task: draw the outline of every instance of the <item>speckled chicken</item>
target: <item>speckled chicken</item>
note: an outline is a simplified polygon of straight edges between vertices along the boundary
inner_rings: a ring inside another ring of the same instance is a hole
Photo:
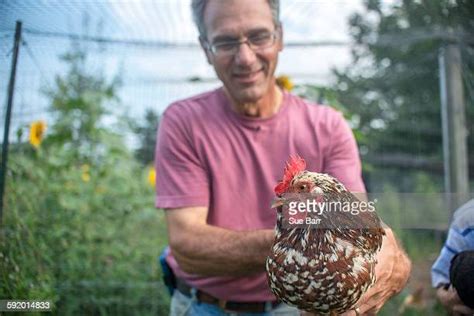
[[[274,204],[277,209],[277,222],[275,238],[271,253],[267,259],[266,266],[269,283],[272,291],[281,301],[297,307],[301,310],[324,315],[335,315],[343,313],[356,307],[356,303],[375,281],[376,256],[381,247],[384,233],[380,220],[375,212],[360,212],[357,216],[352,213],[339,210],[334,212],[304,213],[304,216],[320,219],[320,225],[293,226],[288,224],[288,213],[285,209],[289,202],[287,195],[306,199],[310,196],[315,197],[318,203],[339,201],[343,205],[354,202],[357,206],[361,202],[336,179],[328,175],[306,171],[306,163],[301,157],[291,157],[286,166],[283,179],[275,188],[277,198]]]

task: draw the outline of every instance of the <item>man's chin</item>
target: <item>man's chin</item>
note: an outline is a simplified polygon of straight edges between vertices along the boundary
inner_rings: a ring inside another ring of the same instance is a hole
[[[248,87],[250,88],[239,89],[238,91],[234,90],[233,93],[231,91],[230,93],[236,102],[240,103],[255,103],[259,101],[264,95],[264,94],[259,87]]]
[[[263,98],[262,97],[261,95],[242,95],[244,96],[240,96],[236,101],[241,104],[251,104],[256,103]]]

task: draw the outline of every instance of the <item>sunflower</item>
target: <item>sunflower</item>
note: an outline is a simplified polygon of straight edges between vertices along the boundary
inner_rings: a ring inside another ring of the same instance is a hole
[[[38,148],[40,145],[43,139],[47,126],[46,122],[42,120],[38,120],[40,121],[35,121],[31,123],[30,128],[29,140],[30,144],[36,148]]]
[[[89,182],[90,180],[90,174],[85,172],[81,174],[81,178],[83,182]]]
[[[81,173],[81,178],[83,181],[84,182],[89,182],[90,180],[90,166],[87,164],[83,164],[81,167],[82,175]]]
[[[156,172],[154,168],[153,167],[149,169],[148,176],[148,181],[149,185],[153,187],[154,188],[156,184]]]
[[[276,81],[277,85],[281,88],[287,91],[291,91],[293,89],[294,85],[289,76],[285,75],[282,75],[278,77],[277,76]]]

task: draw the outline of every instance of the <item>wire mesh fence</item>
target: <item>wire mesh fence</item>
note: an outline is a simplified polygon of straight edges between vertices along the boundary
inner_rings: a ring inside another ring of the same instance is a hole
[[[147,108],[161,114],[171,102],[221,86],[196,40],[197,34],[192,24],[181,22],[191,20],[188,1],[98,1],[39,2],[33,1],[0,1],[0,122],[5,122],[7,90],[10,73],[14,33],[14,17],[21,18],[24,24],[19,57],[9,142],[22,154],[32,154],[20,146],[27,143],[30,124],[41,119],[53,124],[59,115],[48,92],[59,91],[57,77],[66,75],[71,65],[58,58],[79,48],[87,53],[86,71],[108,80],[119,79],[117,94],[120,101],[107,103],[106,108],[111,117],[121,116],[142,123]],[[385,37],[374,43],[358,43],[331,31],[337,26],[324,27],[328,36],[322,40],[312,33],[308,23],[320,27],[327,22],[313,21],[317,6],[330,6],[323,1],[284,1],[282,15],[283,25],[288,27],[286,46],[281,56],[277,74],[287,74],[296,84],[295,92],[315,101],[329,104],[343,111],[354,129],[364,164],[364,178],[370,191],[392,190],[396,192],[442,192],[444,183],[438,64],[439,48],[446,43],[438,31],[413,32],[411,37]],[[21,181],[12,180],[7,211],[24,220],[3,230],[5,239],[21,243],[44,235],[54,229],[62,232],[46,239],[44,246],[57,240],[66,244],[48,254],[56,257],[74,247],[78,249],[64,257],[65,264],[46,275],[58,281],[52,290],[40,284],[49,284],[47,280],[29,280],[25,277],[32,274],[15,271],[19,264],[2,262],[3,266],[12,270],[7,281],[33,296],[45,293],[56,300],[59,314],[126,314],[165,313],[168,301],[155,258],[167,241],[162,215],[153,214],[153,192],[135,184],[133,189],[119,188],[107,196],[105,187],[115,185],[105,181],[125,182],[129,178],[146,179],[146,170],[134,176],[141,167],[131,167],[127,177],[115,174],[110,178],[97,174],[98,182],[91,187],[86,175],[93,177],[93,171],[86,171],[89,161],[74,162],[68,174],[56,174],[63,166],[57,160],[67,159],[61,156],[37,158],[36,163],[49,161],[54,170],[44,174],[27,174],[14,162],[12,174],[25,176]],[[468,36],[457,39],[462,55],[462,78],[465,91],[466,124],[469,158],[474,151],[474,52],[472,39]],[[111,217],[104,227],[79,224],[79,235],[60,230],[61,222],[77,223],[91,219],[96,222],[103,204],[113,200],[122,201],[105,208],[110,216],[115,208],[128,220],[127,225]],[[23,196],[41,196],[42,210],[47,208],[70,211],[65,204],[81,210],[79,214],[62,217],[49,213],[32,215],[36,210],[34,202],[13,206]],[[367,58],[362,63],[352,58],[365,46],[389,47],[375,52],[386,55]],[[36,181],[41,186],[54,182],[51,174],[58,176],[59,193],[49,194],[50,187],[38,188],[32,182],[28,188],[22,188],[22,181]],[[41,271],[52,258],[42,258],[40,248],[35,248],[37,259],[30,261],[32,272]],[[127,195],[132,193],[143,199],[132,206],[144,211],[129,218]],[[135,266],[119,266],[131,254],[125,249],[143,246],[143,253],[136,254]],[[132,149],[138,146],[136,135],[132,130],[122,135]],[[114,236],[118,238],[117,253],[104,255]],[[344,1],[336,1],[335,10],[348,11],[354,9]],[[123,224],[124,234],[115,235],[106,229]],[[83,202],[61,200],[61,190],[74,192],[69,197]],[[81,254],[92,262],[97,256],[97,269],[80,261]],[[85,188],[76,188],[69,176],[74,173]],[[139,239],[151,239],[143,244],[127,237],[136,234]],[[160,231],[149,235],[142,232],[155,229],[150,223],[155,223]],[[91,249],[80,249],[82,245],[95,249],[95,255],[84,254]],[[87,199],[97,194],[101,197],[91,205]],[[39,224],[39,229],[29,229],[28,221]],[[127,279],[127,269],[138,270]],[[3,288],[0,296],[14,294]],[[60,201],[52,207],[48,203],[56,198]],[[348,79],[343,76],[356,71],[360,71]],[[361,84],[348,87],[357,78]],[[112,122],[105,118],[102,123],[105,127]],[[471,160],[470,174],[473,179],[474,167]],[[403,53],[415,59],[407,62]],[[407,107],[407,100],[417,103]],[[107,269],[121,271],[108,274]],[[2,251],[2,258],[8,258],[8,254]],[[413,46],[421,52],[415,55]],[[102,241],[100,235],[110,236]],[[419,78],[430,78],[425,83]],[[416,64],[424,67],[407,67]]]

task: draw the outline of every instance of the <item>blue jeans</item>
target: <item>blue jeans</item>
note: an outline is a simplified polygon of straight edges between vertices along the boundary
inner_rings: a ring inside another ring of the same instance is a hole
[[[176,290],[175,290],[171,299],[170,316],[242,316],[300,316],[299,311],[295,308],[282,303],[270,311],[261,313],[245,313],[229,312],[222,309],[216,305],[198,302]]]

